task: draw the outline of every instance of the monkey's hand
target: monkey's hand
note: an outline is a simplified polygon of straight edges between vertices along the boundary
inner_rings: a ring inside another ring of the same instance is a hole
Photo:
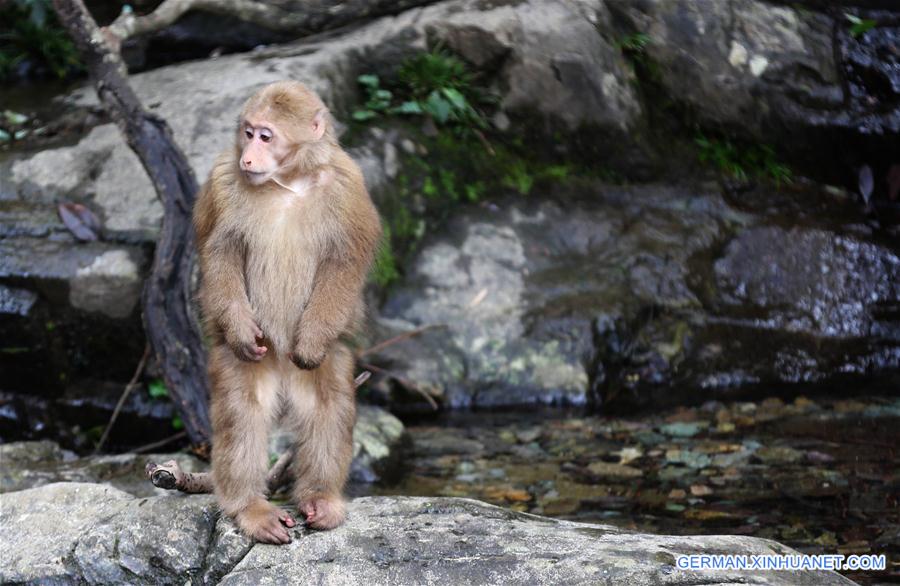
[[[254,318],[248,310],[242,308],[231,311],[224,328],[226,342],[239,359],[246,361],[259,361],[266,355],[267,347],[258,345],[258,340],[263,338],[263,332],[256,323]]]
[[[311,370],[317,368],[324,361],[326,353],[325,348],[320,348],[313,345],[302,340],[295,344],[294,350],[290,354],[291,361],[299,368],[305,370]]]

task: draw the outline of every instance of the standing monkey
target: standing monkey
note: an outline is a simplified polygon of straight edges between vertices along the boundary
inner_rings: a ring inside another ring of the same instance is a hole
[[[324,530],[343,523],[346,509],[341,495],[351,461],[355,403],[352,353],[338,338],[353,331],[363,317],[363,288],[381,232],[379,217],[367,193],[360,169],[337,143],[330,113],[317,95],[299,82],[283,81],[266,86],[247,101],[240,116],[236,146],[220,155],[195,205],[194,221],[202,275],[200,297],[207,333],[212,342],[209,361],[213,437],[212,464],[215,493],[223,511],[234,518],[244,533],[264,543],[287,543],[294,518],[265,499],[269,428],[279,416],[284,417],[296,435],[293,496],[308,525]]]

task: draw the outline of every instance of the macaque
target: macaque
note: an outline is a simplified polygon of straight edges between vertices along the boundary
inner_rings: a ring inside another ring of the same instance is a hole
[[[342,340],[353,333],[364,315],[363,288],[381,232],[379,216],[368,195],[360,169],[337,143],[332,118],[319,96],[299,82],[285,81],[270,84],[248,99],[239,117],[235,147],[220,155],[195,205],[194,221],[202,275],[200,297],[206,331],[211,341],[209,364],[213,437],[212,468],[214,491],[221,508],[249,536],[261,542],[283,544],[291,541],[287,528],[295,527],[294,517],[265,499],[269,429],[280,417],[296,435],[293,496],[308,526],[326,530],[340,525],[346,516],[342,492],[352,456],[352,433],[355,420],[354,359]]]

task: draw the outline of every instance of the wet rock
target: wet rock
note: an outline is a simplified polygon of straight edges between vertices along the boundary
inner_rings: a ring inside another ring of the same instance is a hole
[[[625,26],[622,35],[642,33],[649,39],[643,54],[654,64],[652,69],[664,95],[655,98],[685,105],[702,123],[719,130],[723,128],[751,140],[776,142],[813,173],[846,181],[848,168],[876,161],[886,170],[891,158],[885,151],[900,132],[900,83],[897,76],[897,11],[860,11],[855,5],[844,10],[827,10],[831,4],[805,6],[777,5],[756,0],[729,0],[699,3],[688,0],[668,2],[633,2],[629,0],[611,0],[608,8]],[[874,30],[857,37],[850,34],[845,12],[881,23]],[[858,150],[847,154],[849,140]],[[831,168],[822,162],[839,163]]]
[[[0,238],[0,331],[0,337],[4,338],[0,359],[4,372],[3,390],[39,390],[45,393],[60,389],[65,382],[78,375],[127,379],[143,347],[138,308],[144,272],[148,266],[148,254],[142,247],[102,242],[76,243],[71,235],[59,233],[57,227],[48,227],[49,237],[38,237],[42,229],[25,227],[13,220],[23,235]],[[39,213],[34,218],[36,225],[56,226],[41,222]],[[137,354],[132,363],[127,359]],[[114,354],[118,360],[108,360]]]
[[[583,404],[588,400],[588,384],[595,352],[594,321],[605,322],[636,314],[645,306],[680,308],[698,307],[699,300],[687,284],[688,258],[712,245],[730,224],[742,218],[715,195],[662,187],[621,188],[597,184],[579,187],[582,199],[570,203],[503,201],[492,211],[479,210],[462,213],[424,246],[408,273],[406,281],[392,293],[380,312],[394,326],[406,323],[405,330],[429,324],[444,325],[380,352],[378,358],[422,388],[437,388],[449,406],[489,406],[536,403]]]
[[[409,447],[409,440],[402,422],[384,409],[366,405],[359,405],[357,413],[357,421],[354,430],[354,457],[351,467],[350,482],[367,483],[386,480],[397,476],[402,466],[404,456]]]
[[[419,455],[432,456],[440,456],[452,454],[460,454],[472,456],[478,455],[484,452],[485,446],[477,440],[460,437],[456,434],[440,428],[433,428],[429,434],[417,436],[414,446],[415,453]]]
[[[74,244],[70,241],[55,241],[22,237],[0,239],[0,279],[27,279],[27,285],[50,296],[62,296],[62,302],[78,310],[100,314],[117,320],[131,315],[139,299],[142,282],[140,271],[146,266],[146,256],[139,248],[113,245],[95,242]]]
[[[598,461],[588,465],[587,470],[591,475],[599,478],[613,480],[624,480],[638,478],[643,474],[641,470],[630,466],[606,462]]]
[[[51,438],[72,449],[83,452],[91,451],[111,417],[122,395],[124,383],[83,379],[65,384],[65,390],[58,396],[38,396],[34,392],[46,390],[38,387],[30,393],[8,393],[0,391],[0,438],[5,441],[16,439],[37,439]],[[142,385],[131,392],[121,406],[116,424],[111,431],[106,445],[107,449],[115,451],[143,445],[170,437],[174,432],[171,425],[176,411],[171,401],[151,398]]]
[[[790,230],[777,227],[761,227],[743,231],[729,243],[723,256],[714,265],[717,282],[724,302],[740,311],[757,313],[762,326],[833,338],[867,337],[886,333],[887,325],[879,323],[875,316],[880,309],[900,301],[900,257],[884,247],[830,232],[797,228]],[[900,330],[895,333],[900,340]]]
[[[778,446],[764,446],[757,450],[753,456],[758,459],[767,464],[791,464],[796,463],[803,459],[804,453],[790,447]]]
[[[392,414],[378,407],[367,405],[358,405],[357,418],[354,433],[353,459],[350,474],[350,482],[364,484],[389,479],[396,476],[402,464],[405,453],[409,446],[409,440],[402,422]],[[276,458],[292,447],[296,436],[285,428],[275,429],[270,438],[269,445],[270,456]]]
[[[659,65],[659,74],[669,96],[689,104],[705,119],[716,124],[739,127],[752,132],[761,133],[764,118],[785,89],[777,87],[777,81],[805,82],[812,85],[807,92],[818,91],[823,97],[838,90],[839,78],[833,60],[828,22],[789,7],[775,6],[754,0],[733,0],[699,4],[685,0],[666,3],[637,3],[613,0],[609,7],[640,32],[649,36],[646,54]]]
[[[647,185],[629,188],[580,182],[574,195],[562,188],[539,201],[499,200],[491,205],[457,214],[441,231],[427,238],[399,286],[393,289],[381,309],[382,339],[428,325],[439,326],[378,352],[374,358],[399,376],[391,380],[394,388],[416,388],[452,407],[488,407],[531,403],[582,404],[592,400],[603,409],[674,405],[757,392],[772,384],[843,384],[854,379],[890,389],[900,365],[900,321],[895,310],[900,300],[900,256],[882,236],[846,230],[832,220],[806,218],[804,227],[783,228],[776,212],[793,204],[771,202],[752,214],[705,190]],[[416,394],[389,396],[398,409]],[[816,192],[779,195],[784,200],[821,196]]]

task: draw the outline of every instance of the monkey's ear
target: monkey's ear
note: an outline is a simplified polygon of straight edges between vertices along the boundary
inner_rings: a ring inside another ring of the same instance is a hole
[[[327,109],[321,108],[316,113],[313,118],[312,125],[312,129],[316,141],[322,138],[325,132],[327,123]]]

